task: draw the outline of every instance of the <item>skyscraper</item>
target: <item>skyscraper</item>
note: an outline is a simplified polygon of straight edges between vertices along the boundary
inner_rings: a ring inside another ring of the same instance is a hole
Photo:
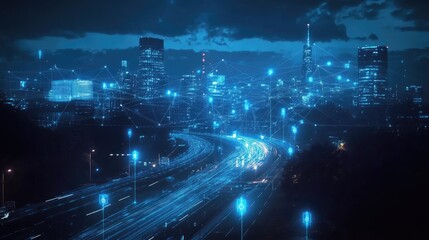
[[[139,45],[140,50],[139,65],[138,77],[139,77],[137,84],[137,97],[146,99],[150,101],[155,98],[160,97],[163,92],[165,84],[165,80],[164,55],[164,42],[162,39],[147,37],[141,37]]]
[[[367,47],[360,47],[358,50],[358,106],[361,107],[382,106],[387,104],[388,89],[387,84],[387,64],[388,48],[385,46],[371,46]]]
[[[305,44],[303,47],[303,55],[302,74],[302,82],[303,84],[312,82],[311,78],[313,73],[313,66],[312,51],[312,47],[310,43],[310,24],[307,24],[307,39]]]

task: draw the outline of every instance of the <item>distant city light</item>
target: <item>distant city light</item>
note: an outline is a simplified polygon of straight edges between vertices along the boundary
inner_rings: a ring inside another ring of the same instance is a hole
[[[297,134],[297,127],[296,126],[293,126],[292,125],[291,130],[293,134]]]
[[[231,112],[233,114],[237,113],[236,112],[234,108]]]
[[[130,139],[132,135],[132,130],[130,129],[128,129],[127,134]]]
[[[281,108],[281,116],[284,118],[286,115],[286,109],[285,108]]]
[[[264,135],[260,135],[260,139],[262,140],[266,137]]]
[[[337,77],[337,80],[341,80],[342,78],[341,74],[340,76],[339,74]]]
[[[331,66],[332,64],[332,62],[331,61],[327,61],[326,64],[327,66]]]
[[[171,90],[167,90],[167,95],[171,95]]]
[[[309,79],[308,79],[310,83],[313,82],[313,77],[309,77]]]
[[[209,97],[209,103],[213,103],[213,97]]]
[[[274,70],[270,68],[270,70],[269,68],[267,72],[268,76],[272,76],[274,74]]]
[[[300,124],[304,124],[304,120],[301,119],[299,122]]]
[[[41,60],[42,56],[42,50],[38,50],[38,59]]]
[[[289,147],[288,150],[288,154],[291,155],[295,152],[294,151],[292,147]]]

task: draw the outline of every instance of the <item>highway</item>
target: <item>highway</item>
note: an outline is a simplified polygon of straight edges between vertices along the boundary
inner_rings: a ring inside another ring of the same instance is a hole
[[[34,204],[17,210],[10,214],[9,218],[1,220],[0,225],[0,239],[20,239],[45,238],[49,237],[59,239],[65,239],[69,238],[69,233],[73,231],[79,231],[94,222],[99,222],[95,219],[91,219],[94,211],[98,208],[98,194],[105,192],[111,195],[112,200],[117,196],[124,196],[117,199],[119,204],[116,206],[118,210],[133,203],[134,197],[133,183],[134,177],[125,177],[127,178],[116,179],[105,184],[85,186],[70,192],[62,194],[38,204]],[[163,184],[174,173],[179,179],[182,175],[186,178],[186,173],[191,171],[190,169],[199,164],[204,164],[214,152],[214,146],[208,141],[200,137],[182,134],[173,134],[174,137],[183,139],[189,146],[186,152],[171,160],[171,165],[167,168],[157,168],[151,169],[145,172],[140,172],[137,176],[137,190],[138,198],[143,191],[156,193],[161,188],[145,189],[154,181],[158,181]]]
[[[217,239],[239,239],[239,218],[235,209],[235,199],[242,196],[248,200],[248,209],[244,223],[245,236],[251,234],[252,225],[255,223],[280,182],[282,167],[286,161],[286,145],[275,141],[270,142],[243,137],[235,138],[224,136],[175,134],[186,141],[190,147],[186,153],[173,160],[169,168],[160,170],[149,175],[143,172],[139,173],[137,185],[137,203],[133,204],[133,185],[128,177],[111,183],[87,187],[46,201],[46,202],[17,211],[1,226],[0,239],[102,239],[103,231],[105,239]],[[217,159],[213,159],[214,143],[225,149],[229,148],[235,149]],[[101,193],[109,194],[109,203],[103,210],[98,203],[98,195]],[[104,231],[103,228],[103,213],[104,215]]]

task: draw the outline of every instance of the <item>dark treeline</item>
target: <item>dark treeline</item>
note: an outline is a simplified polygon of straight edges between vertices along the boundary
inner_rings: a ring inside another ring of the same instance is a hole
[[[287,165],[284,171],[283,188],[286,194],[291,216],[298,216],[303,210],[307,209],[313,212],[313,224],[310,229],[310,236],[314,239],[415,239],[422,236],[429,222],[427,218],[429,197],[426,193],[429,183],[429,130],[410,133],[398,134],[379,131],[375,133],[357,133],[351,136],[345,144],[345,150],[331,144],[317,144],[297,154]],[[290,218],[290,222],[297,221]]]
[[[0,103],[0,170],[12,169],[14,171],[5,174],[5,191],[6,201],[15,201],[17,207],[30,203],[39,202],[60,194],[65,191],[75,188],[83,184],[87,184],[89,180],[89,154],[92,148],[97,150],[92,154],[92,164],[93,182],[98,183],[108,179],[126,175],[128,164],[126,157],[109,157],[110,153],[127,153],[128,147],[127,126],[115,127],[77,126],[60,128],[53,130],[40,127],[31,121],[26,112],[21,111],[6,104]],[[134,131],[130,148],[140,150],[142,159],[148,161],[156,159],[159,155],[164,156],[172,151],[171,144],[168,140],[169,136],[169,129],[140,129]],[[138,137],[144,134],[145,138]],[[99,167],[99,172],[94,170]]]

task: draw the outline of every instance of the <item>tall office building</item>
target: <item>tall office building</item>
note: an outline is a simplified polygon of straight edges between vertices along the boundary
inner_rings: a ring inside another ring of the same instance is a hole
[[[162,39],[147,37],[141,37],[139,45],[140,50],[139,65],[138,76],[138,80],[136,88],[137,92],[137,97],[146,99],[150,101],[161,96],[162,93],[164,93],[164,89],[166,82],[164,63],[164,42]]]
[[[359,107],[381,106],[386,105],[388,101],[387,70],[387,66],[388,48],[385,46],[370,46],[368,47],[360,47],[358,50],[358,98],[357,103]]]
[[[307,24],[307,39],[305,44],[303,47],[303,55],[302,74],[302,84],[306,84],[307,85],[312,82],[312,77],[313,71],[314,65],[313,67],[312,51],[312,47],[310,43],[310,24]]]

